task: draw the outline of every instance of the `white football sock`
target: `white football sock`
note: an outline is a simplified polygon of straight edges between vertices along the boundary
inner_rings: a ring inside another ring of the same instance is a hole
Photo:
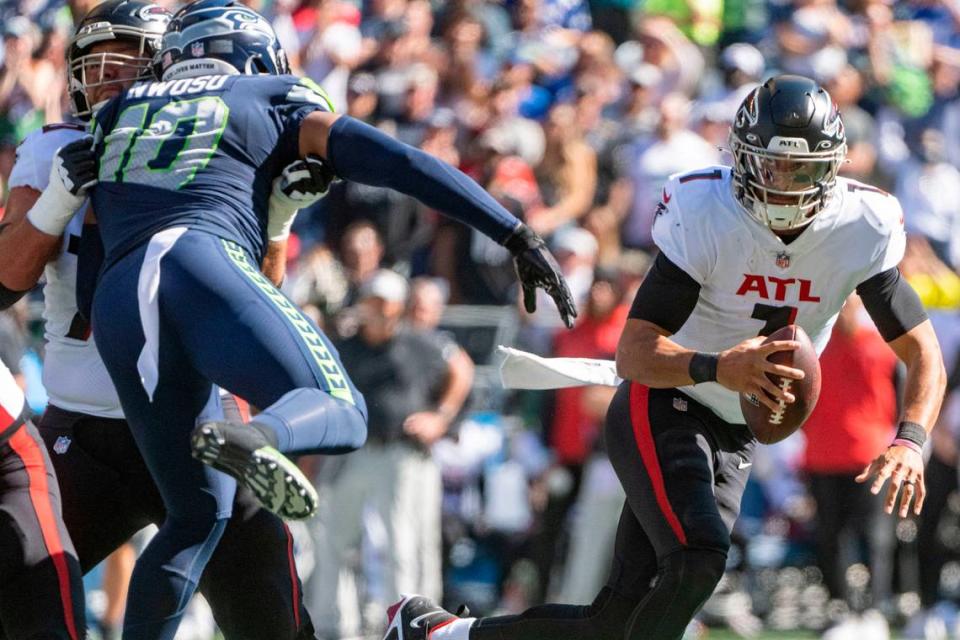
[[[461,618],[434,631],[429,634],[429,640],[469,640],[469,630],[477,618]]]

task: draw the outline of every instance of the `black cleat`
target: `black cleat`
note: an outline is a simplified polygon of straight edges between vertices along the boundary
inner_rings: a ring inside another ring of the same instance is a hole
[[[405,597],[387,609],[388,627],[383,640],[428,640],[430,633],[455,621],[458,617],[439,606],[432,600],[424,596],[414,595]]]
[[[287,520],[309,519],[316,512],[319,498],[314,487],[294,463],[274,448],[260,432],[244,423],[225,421],[215,421],[202,424],[195,428],[191,437],[192,455],[206,464],[235,478],[252,491],[264,508]]]

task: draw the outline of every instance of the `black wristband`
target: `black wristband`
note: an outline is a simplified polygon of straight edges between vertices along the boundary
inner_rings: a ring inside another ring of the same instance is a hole
[[[921,425],[917,423],[906,421],[899,422],[896,439],[905,440],[913,443],[922,448],[926,442],[927,436],[926,429]]]
[[[704,382],[715,382],[717,379],[717,371],[719,359],[719,354],[715,353],[696,352],[692,357],[689,364],[688,372],[694,383],[697,384]]]

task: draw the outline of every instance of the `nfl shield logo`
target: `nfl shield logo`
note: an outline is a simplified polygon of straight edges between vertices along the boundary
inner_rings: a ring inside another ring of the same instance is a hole
[[[790,255],[784,252],[782,252],[777,254],[776,259],[776,266],[782,269],[787,269],[790,265]]]
[[[53,448],[54,452],[61,455],[66,453],[71,443],[71,438],[67,436],[59,436],[56,440]]]
[[[204,56],[204,46],[203,42],[193,42],[190,47],[191,56],[196,58]]]

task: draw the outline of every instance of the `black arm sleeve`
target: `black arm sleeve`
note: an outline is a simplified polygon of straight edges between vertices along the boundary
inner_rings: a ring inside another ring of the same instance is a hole
[[[900,337],[926,320],[927,315],[919,298],[911,286],[902,278],[898,268],[894,267],[874,276],[858,285],[856,290],[884,340],[888,342]]]
[[[630,318],[645,320],[654,324],[671,333],[676,333],[683,325],[693,311],[699,298],[700,286],[692,277],[671,261],[663,253],[659,253],[636,294],[629,314]]]
[[[20,291],[16,291],[9,289],[0,283],[0,311],[10,307],[20,300],[29,290]]]

